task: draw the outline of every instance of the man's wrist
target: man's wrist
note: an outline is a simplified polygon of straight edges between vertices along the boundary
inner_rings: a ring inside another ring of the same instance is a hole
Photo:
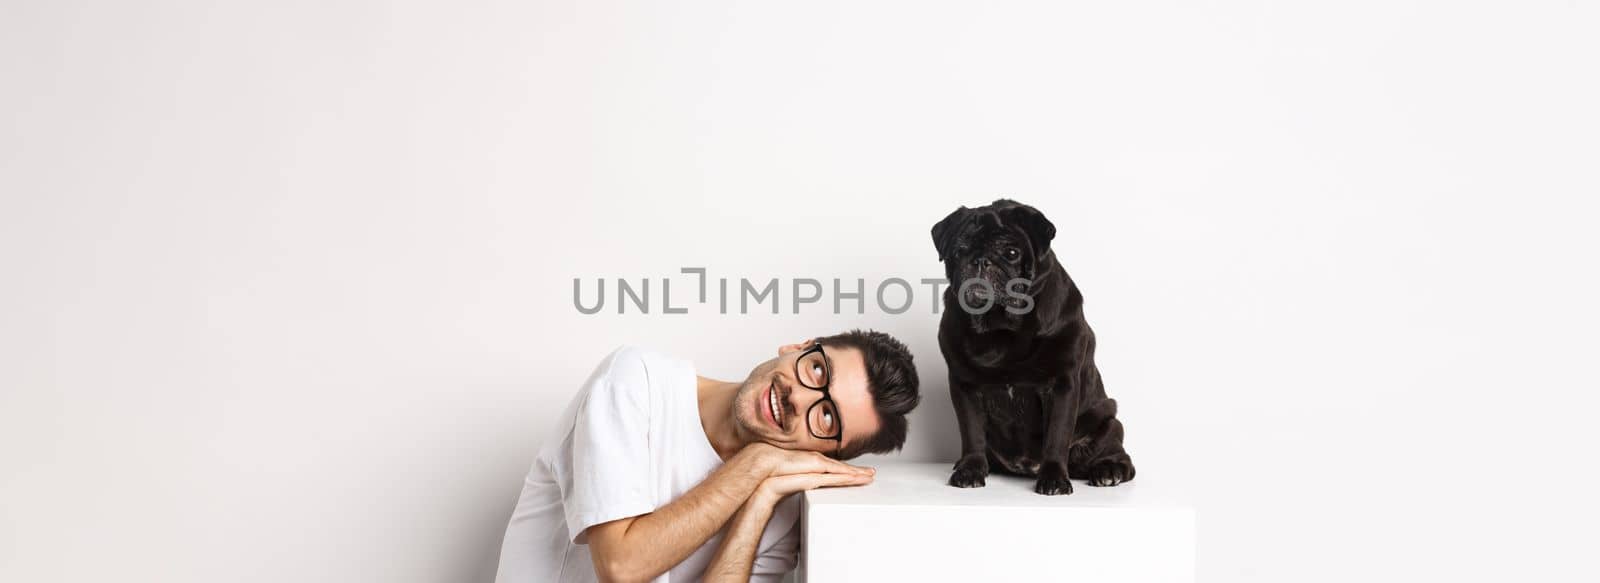
[[[770,487],[767,480],[763,480],[752,493],[750,497],[747,501],[746,506],[755,507],[761,507],[769,509],[775,506],[784,496],[775,492]]]
[[[771,476],[776,466],[776,461],[769,450],[776,448],[761,441],[746,446],[736,455],[745,457],[749,465],[747,466],[758,479],[764,480]]]

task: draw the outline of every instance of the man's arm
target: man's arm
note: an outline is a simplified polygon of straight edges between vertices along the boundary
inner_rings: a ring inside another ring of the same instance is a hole
[[[804,473],[825,473],[859,475],[868,471],[815,453],[785,450],[764,442],[746,447],[702,482],[677,499],[649,513],[595,525],[587,529],[593,563],[599,580],[609,582],[647,581],[665,572],[686,558],[720,529],[739,508],[747,502],[766,478],[777,475]]]
[[[777,503],[786,496],[800,491],[823,487],[862,485],[872,482],[872,474],[801,474],[778,476],[764,480],[740,510],[716,554],[705,572],[704,581],[708,583],[738,582],[745,583],[751,580],[751,572],[761,537]]]
[[[734,582],[745,583],[749,581],[760,539],[773,512],[777,499],[768,500],[769,496],[759,490],[740,508],[718,550],[705,571],[703,582],[707,583]]]

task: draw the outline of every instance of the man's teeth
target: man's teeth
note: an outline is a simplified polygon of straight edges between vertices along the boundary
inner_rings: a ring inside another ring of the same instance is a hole
[[[773,415],[774,421],[782,428],[782,423],[781,410],[778,406],[778,401],[775,387],[769,391],[769,408]]]

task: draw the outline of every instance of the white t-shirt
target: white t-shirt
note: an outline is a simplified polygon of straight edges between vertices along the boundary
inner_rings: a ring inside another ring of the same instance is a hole
[[[596,582],[585,530],[596,524],[649,513],[677,498],[700,483],[723,462],[706,438],[699,414],[696,376],[692,363],[636,348],[623,346],[605,358],[570,403],[535,460],[507,528],[501,551],[497,583]],[[776,582],[795,565],[799,540],[798,497],[789,496],[777,505],[760,541],[750,581]],[[726,526],[679,564],[653,581],[657,583],[698,582],[721,543]]]

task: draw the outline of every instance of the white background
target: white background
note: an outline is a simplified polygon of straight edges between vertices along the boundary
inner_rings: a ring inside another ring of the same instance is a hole
[[[713,277],[916,278],[942,275],[927,230],[954,207],[1009,195],[1046,211],[1060,230],[1054,246],[1085,292],[1109,392],[1120,401],[1140,479],[1186,481],[1198,503],[1202,581],[1594,580],[1596,355],[1595,197],[1600,194],[1600,9],[1594,1],[1418,2],[679,3],[617,2],[7,2],[0,4],[0,478],[0,581],[489,581],[519,481],[555,417],[594,364],[618,343],[640,344],[694,359],[709,376],[736,379],[782,344],[860,324],[902,336],[916,353],[926,395],[903,459],[952,460],[958,447],[927,291],[909,313],[720,315],[699,305],[689,315],[577,314],[571,278],[667,278],[686,266],[707,266]],[[693,298],[680,278],[673,303]]]

